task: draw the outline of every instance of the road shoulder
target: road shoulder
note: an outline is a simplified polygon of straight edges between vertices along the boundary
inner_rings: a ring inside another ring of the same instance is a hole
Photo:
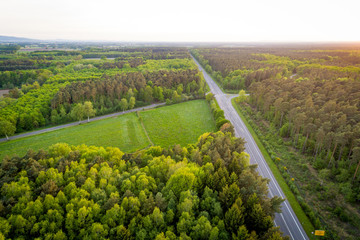
[[[295,213],[303,227],[306,233],[310,239],[314,239],[312,233],[315,229],[298,202],[295,196],[291,191],[289,187],[286,183],[279,170],[262,144],[260,140],[255,132],[244,116],[235,102],[235,99],[232,99],[231,102],[237,113],[244,123],[248,129],[259,148],[265,159],[276,180],[277,181]]]

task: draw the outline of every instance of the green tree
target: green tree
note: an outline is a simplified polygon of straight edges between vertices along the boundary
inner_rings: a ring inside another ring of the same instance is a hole
[[[108,231],[106,230],[102,224],[98,223],[93,223],[91,229],[91,235],[92,239],[103,239],[108,235]]]
[[[353,160],[357,160],[358,161],[356,169],[353,176],[353,182],[356,178],[357,174],[360,164],[360,147],[354,147],[353,149],[353,153],[352,158]]]
[[[243,207],[241,197],[237,198],[235,202],[225,215],[225,222],[226,226],[230,231],[231,232],[237,232],[238,228],[242,225],[244,224],[244,207]]]
[[[192,239],[206,239],[211,235],[212,229],[211,223],[209,221],[205,216],[201,216],[197,221],[196,225],[193,227],[191,235],[190,235]]]
[[[73,119],[78,120],[80,123],[83,118],[85,114],[84,107],[84,105],[80,103],[76,104],[72,109],[70,115],[71,115]]]
[[[128,101],[124,98],[122,98],[120,104],[120,106],[123,111],[124,112],[128,107]]]
[[[96,111],[93,108],[93,106],[91,102],[89,101],[85,101],[83,106],[84,110],[84,114],[87,116],[88,120],[89,123],[89,118],[95,116]]]
[[[214,99],[214,94],[210,92],[210,94],[209,92],[206,96],[206,100],[209,102]]]
[[[236,100],[238,103],[245,102],[247,100],[247,96],[245,90],[244,91],[243,89],[239,91],[239,95]]]
[[[10,136],[14,134],[16,130],[16,128],[10,121],[4,120],[0,120],[0,135],[5,135],[8,141],[9,138],[7,137]]]
[[[233,239],[238,240],[248,240],[250,236],[250,234],[249,234],[247,229],[245,225],[241,225],[238,229],[236,233],[234,231],[232,234]]]
[[[181,95],[178,94],[177,91],[173,91],[172,98],[173,102],[176,103],[180,102],[181,100]]]
[[[63,232],[61,231],[63,230],[59,230],[54,236],[53,239],[56,240],[66,240],[67,238],[65,233]]]
[[[51,121],[53,124],[57,124],[59,122],[60,118],[57,110],[55,109],[54,108],[51,112]]]
[[[129,109],[133,109],[136,103],[136,101],[135,97],[130,97],[129,104]]]
[[[144,94],[144,98],[145,102],[149,103],[153,102],[153,90],[151,86],[147,85],[145,88]]]

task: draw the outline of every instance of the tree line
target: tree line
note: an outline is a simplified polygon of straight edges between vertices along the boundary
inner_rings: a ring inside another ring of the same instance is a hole
[[[131,109],[137,106],[141,106],[155,102],[160,102],[177,103],[185,100],[204,97],[204,82],[196,70],[187,70],[183,71],[169,71],[147,72],[146,73],[136,72],[112,76],[103,76],[101,80],[97,81],[75,82],[59,90],[51,101],[52,113],[60,122],[66,119],[67,114],[71,112],[73,107],[78,103],[89,101],[93,103],[98,115],[100,115],[115,111]]]
[[[11,89],[15,87],[20,87],[27,84],[32,84],[36,81],[41,85],[50,77],[54,74],[50,71],[45,69],[40,69],[36,70],[26,70],[6,71],[0,72],[0,89],[4,88],[5,89]]]
[[[250,95],[250,103],[257,107],[264,115],[270,121],[279,128],[281,137],[291,137],[293,140],[293,145],[301,151],[313,155],[313,165],[318,169],[330,169],[328,177],[333,179],[340,183],[347,182],[352,185],[353,191],[348,192],[347,199],[350,201],[359,201],[359,197],[360,189],[358,169],[360,156],[360,111],[359,107],[360,91],[360,82],[334,80],[325,81],[309,80],[300,82],[296,82],[290,79],[269,79],[252,84],[249,89]]]
[[[37,69],[42,68],[46,68],[50,66],[51,62],[46,60],[36,60],[30,59],[24,58],[26,59],[19,58],[21,59],[16,59],[0,60],[0,71],[7,71],[20,70]]]
[[[11,44],[5,45],[1,44],[0,47],[0,54],[7,54],[16,53],[21,47],[19,45]]]
[[[125,58],[112,60],[82,60],[82,55],[76,54],[72,51],[48,51],[36,52],[35,56],[25,54],[19,58],[14,58],[2,61],[17,70],[11,71],[0,72],[0,87],[13,87],[7,96],[0,98],[0,121],[4,127],[0,130],[0,135],[5,137],[14,134],[13,127],[7,127],[14,124],[16,132],[26,131],[51,124],[57,124],[79,119],[72,112],[72,108],[87,101],[91,102],[97,115],[123,110],[152,103],[157,101],[170,103],[174,103],[190,99],[204,97],[204,83],[191,60],[187,58],[179,59],[172,59],[176,54],[184,53],[184,57],[189,55],[185,48],[161,48],[155,49],[149,48],[136,50],[131,48],[122,52],[134,54]],[[37,70],[18,70],[16,63],[23,60],[36,65]],[[153,52],[169,56],[164,60],[150,60],[144,54]],[[48,57],[52,58],[48,67],[41,66],[41,62]],[[90,49],[85,51],[105,52],[98,50]]]
[[[236,88],[245,89],[250,95],[247,102],[240,103],[241,108],[255,123],[254,128],[273,160],[281,166],[280,170],[287,178],[290,189],[298,196],[299,203],[316,226],[316,218],[309,206],[313,205],[314,209],[318,211],[317,216],[322,216],[324,221],[332,228],[330,232],[337,232],[340,227],[343,231],[339,236],[357,239],[358,217],[349,217],[360,201],[360,134],[360,94],[360,68],[356,65],[360,58],[360,54],[356,46],[348,49],[339,47],[327,49],[301,46],[297,47],[282,46],[277,48],[270,47],[248,48],[234,48],[196,49],[193,54],[213,77],[226,89]],[[300,173],[302,166],[309,179],[303,179]],[[292,168],[294,179],[286,167]],[[230,79],[232,86],[228,85]]]
[[[9,122],[16,127],[16,132],[31,130],[41,126],[49,125],[49,123],[56,124],[79,119],[73,117],[72,109],[77,104],[87,101],[92,102],[97,115],[101,115],[116,111],[125,110],[130,107],[141,106],[157,102],[163,102],[174,103],[196,98],[203,98],[205,85],[204,81],[200,76],[197,70],[188,69],[180,71],[165,71],[165,70],[150,72],[131,72],[112,76],[104,75],[98,80],[78,81],[71,83],[67,82],[60,84],[54,83],[41,86],[37,85],[27,86],[31,89],[25,95],[18,91],[12,91],[12,94],[19,97],[16,102],[8,101],[10,102],[3,101],[4,105],[0,110],[1,115],[0,120]],[[12,131],[8,132],[1,132],[2,136],[11,135]]]
[[[328,170],[327,177],[339,183],[348,183],[346,197],[350,201],[360,201],[359,153],[360,123],[360,86],[358,70],[348,64],[348,58],[355,59],[351,57],[351,52],[331,51],[319,51],[307,50],[301,51],[293,49],[259,49],[205,49],[195,50],[193,53],[215,77],[221,78],[220,83],[226,83],[225,79],[234,78],[238,85],[248,90],[250,94],[249,103],[261,112],[263,116],[278,128],[282,137],[291,138],[294,146],[304,153],[313,154],[313,166],[319,170]],[[345,63],[340,66],[333,66],[340,60]],[[263,68],[266,66],[273,66],[273,68]],[[323,54],[331,53],[331,57]],[[320,57],[313,59],[314,55]],[[222,74],[227,75],[224,79]]]
[[[210,49],[204,48],[191,50],[193,55],[204,67],[225,89],[236,90],[245,89],[249,87],[253,81],[261,81],[265,79],[276,77],[279,78],[284,77],[303,80],[301,79],[335,80],[340,78],[346,80],[360,80],[360,68],[351,64],[356,64],[360,58],[359,52],[355,50],[321,50],[307,49],[302,46],[292,48],[288,47],[270,48],[271,47],[257,48],[214,48]]]

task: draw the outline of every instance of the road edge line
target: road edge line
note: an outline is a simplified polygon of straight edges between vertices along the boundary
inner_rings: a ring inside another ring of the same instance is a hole
[[[285,196],[303,228],[310,239],[315,239],[311,233],[315,230],[313,225],[301,207],[295,196],[291,191],[285,180],[282,176],[279,170],[275,164],[271,159],[268,152],[265,149],[257,135],[252,128],[248,122],[245,116],[240,112],[239,108],[235,102],[235,97],[231,101],[231,102],[237,113],[244,123],[248,129],[259,149],[263,155],[265,160],[266,161],[278,184]],[[301,222],[305,221],[308,223],[304,224]]]

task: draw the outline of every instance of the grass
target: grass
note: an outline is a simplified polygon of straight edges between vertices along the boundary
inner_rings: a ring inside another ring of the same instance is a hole
[[[157,108],[139,113],[144,122],[145,130],[143,127],[139,118],[136,113],[131,113],[115,117],[70,127],[50,132],[0,143],[0,159],[7,155],[12,156],[16,154],[19,156],[25,155],[29,148],[36,151],[40,149],[46,149],[50,146],[60,142],[72,145],[80,145],[82,144],[107,147],[109,146],[118,147],[125,152],[133,152],[139,149],[143,149],[151,144],[146,135],[146,129],[150,138],[155,144],[163,147],[167,147],[178,143],[184,146],[189,143],[195,143],[200,135],[205,132],[216,131],[215,124],[208,105],[205,100],[196,100]]]
[[[140,112],[141,117],[144,123],[144,125],[150,137],[154,144],[164,147],[170,146],[177,144],[184,146],[190,143],[195,143],[200,135],[206,132],[216,131],[215,123],[214,121],[209,107],[205,100],[196,100],[163,107],[157,109]]]
[[[285,181],[276,165],[272,160],[270,156],[254,131],[250,125],[247,120],[241,112],[238,105],[235,103],[235,99],[232,99],[232,104],[250,132],[255,141],[262,153],[276,180],[280,186],[291,206],[302,225],[305,231],[310,239],[316,239],[312,232],[314,232],[314,227],[305,213],[302,209],[296,198]]]
[[[70,144],[71,145],[80,145],[82,144],[109,147],[108,146],[118,147],[123,151],[128,152],[132,152],[138,149],[146,147],[150,144],[143,130],[140,122],[135,112],[116,117],[92,122],[62,129],[29,137],[22,138],[6,142],[0,144],[0,160],[6,155],[15,155],[22,156],[26,153],[28,149],[32,149],[36,151],[40,149],[46,149],[53,144],[61,142]]]

